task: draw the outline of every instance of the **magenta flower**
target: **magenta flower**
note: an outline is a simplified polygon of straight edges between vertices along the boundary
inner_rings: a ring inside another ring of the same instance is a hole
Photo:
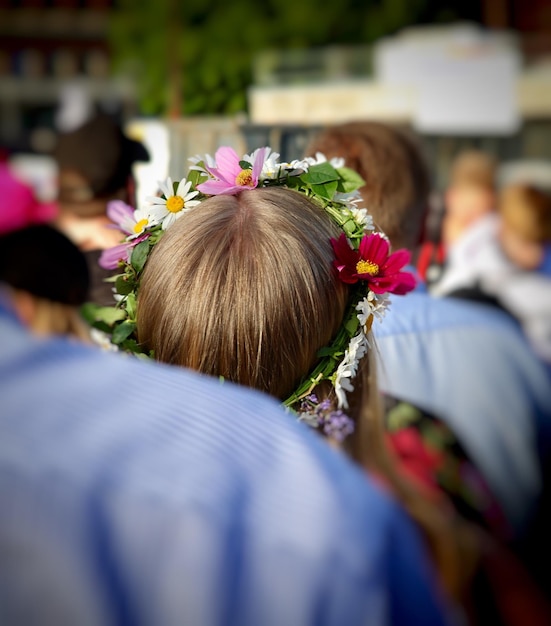
[[[236,152],[230,147],[222,147],[217,150],[215,157],[216,167],[205,165],[205,168],[216,180],[209,180],[197,185],[197,189],[203,193],[209,195],[232,195],[244,190],[252,189],[257,187],[259,176],[262,170],[266,148],[258,149],[251,169],[243,169],[240,164],[240,160]]]
[[[378,233],[363,236],[357,251],[351,247],[344,233],[337,239],[330,239],[336,257],[333,263],[339,274],[340,279],[345,283],[353,284],[361,280],[367,281],[370,289],[377,294],[388,292],[402,295],[414,289],[416,282],[413,274],[401,270],[410,260],[410,254],[407,250],[401,249],[389,255],[389,244],[385,237]]]
[[[103,268],[107,270],[113,270],[117,268],[120,261],[128,262],[129,264],[132,248],[149,237],[149,233],[145,233],[140,236],[102,251],[97,263]]]

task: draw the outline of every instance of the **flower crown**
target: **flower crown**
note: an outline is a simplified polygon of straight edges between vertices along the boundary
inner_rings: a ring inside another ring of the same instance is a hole
[[[342,231],[338,239],[330,239],[335,255],[333,264],[341,280],[353,286],[347,311],[342,325],[332,343],[318,351],[318,363],[284,404],[297,411],[301,420],[338,439],[344,438],[353,428],[352,422],[341,409],[348,409],[347,393],[354,390],[352,382],[357,373],[360,361],[369,347],[367,335],[375,318],[382,318],[388,306],[388,293],[404,294],[414,288],[415,280],[412,274],[400,270],[410,261],[409,251],[400,250],[391,254],[388,240],[384,234],[375,231],[372,218],[364,208],[358,208],[361,198],[358,189],[365,183],[356,172],[344,166],[344,159],[327,160],[323,154],[289,163],[279,162],[279,155],[266,146],[240,158],[231,147],[220,147],[213,158],[209,155],[193,157],[187,177],[176,183],[169,178],[159,184],[162,195],[147,198],[147,206],[135,210],[121,201],[110,202],[107,211],[109,217],[126,236],[124,243],[102,252],[99,263],[105,269],[120,269],[121,273],[113,278],[116,303],[114,307],[87,306],[84,313],[92,326],[107,333],[111,342],[123,350],[147,357],[136,338],[136,301],[142,270],[153,247],[172,224],[187,211],[198,209],[206,197],[222,194],[234,194],[260,187],[283,186],[305,194],[325,210]],[[319,402],[312,390],[323,380],[331,381],[339,407],[335,412],[328,401]]]

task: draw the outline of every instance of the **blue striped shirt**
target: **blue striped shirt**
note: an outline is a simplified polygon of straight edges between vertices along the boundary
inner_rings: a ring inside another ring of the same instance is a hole
[[[3,309],[0,316],[0,617],[1,625],[135,625],[243,626],[444,624],[447,608],[416,530],[396,503],[349,462],[262,394],[179,369],[108,353],[64,339],[39,340],[31,336]]]

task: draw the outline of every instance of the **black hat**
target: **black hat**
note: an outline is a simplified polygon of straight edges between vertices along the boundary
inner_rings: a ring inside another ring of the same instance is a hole
[[[0,281],[18,289],[24,290],[38,297],[65,304],[79,306],[88,300],[89,274],[86,260],[82,252],[64,235],[56,229],[47,225],[35,225],[18,230],[0,236]]]
[[[60,134],[53,155],[60,170],[67,169],[75,170],[87,181],[91,197],[98,198],[105,197],[125,187],[128,177],[131,173],[133,164],[138,161],[149,161],[149,153],[143,144],[127,137],[119,126],[109,114],[100,113],[76,130]]]

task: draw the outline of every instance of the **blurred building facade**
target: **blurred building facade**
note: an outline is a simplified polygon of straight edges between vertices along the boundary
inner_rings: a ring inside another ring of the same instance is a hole
[[[83,93],[88,94],[92,103],[100,103],[104,108],[128,117],[137,111],[136,98],[132,84],[122,79],[114,79],[111,74],[111,64],[107,39],[109,14],[114,8],[114,0],[0,0],[0,144],[9,150],[37,152],[47,151],[52,141],[52,132],[55,128],[55,114],[63,87],[71,84],[79,86]]]

